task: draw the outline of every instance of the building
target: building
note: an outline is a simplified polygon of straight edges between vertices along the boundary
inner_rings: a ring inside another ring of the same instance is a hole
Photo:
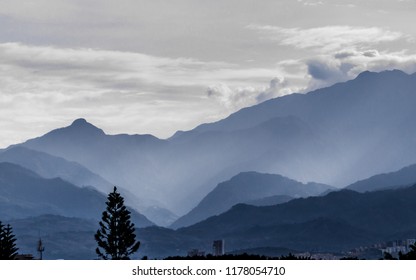
[[[214,241],[213,242],[213,255],[215,256],[219,256],[224,255],[225,251],[225,241],[223,240],[216,240]]]

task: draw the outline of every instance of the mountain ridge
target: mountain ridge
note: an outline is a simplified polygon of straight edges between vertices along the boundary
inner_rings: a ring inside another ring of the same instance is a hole
[[[219,183],[212,191],[201,200],[197,206],[184,216],[180,218],[171,225],[172,229],[191,225],[197,222],[226,211],[234,205],[240,203],[246,203],[253,200],[260,199],[276,195],[284,195],[294,197],[306,197],[320,194],[330,189],[335,189],[327,185],[315,183],[310,183],[304,184],[278,174],[266,174],[255,172],[242,172],[231,178],[230,180]]]
[[[416,183],[416,164],[412,164],[412,165],[404,167],[396,171],[374,175],[366,179],[360,180],[350,185],[345,187],[345,189],[353,190],[359,192],[373,191],[391,188],[397,188],[412,185]]]
[[[309,98],[315,97],[317,95],[323,95],[327,94],[328,90],[331,90],[335,88],[338,90],[341,88],[350,87],[351,83],[357,84],[355,83],[368,79],[374,80],[374,78],[383,79],[390,74],[394,75],[395,79],[402,79],[406,77],[416,77],[416,73],[410,74],[410,75],[400,70],[394,69],[396,70],[389,70],[378,72],[365,71],[358,74],[356,78],[345,82],[341,82],[327,87],[317,89],[306,93],[307,94],[294,93],[268,100],[256,105],[244,108],[232,114],[224,119],[211,123],[202,124],[190,131],[200,132],[208,129],[220,131],[223,130],[217,126],[229,122],[229,127],[233,127],[236,129],[241,129],[241,126],[234,122],[233,121],[240,115],[246,115],[248,112],[250,115],[252,110],[256,110],[256,113],[263,111],[271,115],[259,114],[260,118],[256,119],[245,118],[244,121],[245,125],[250,127],[273,117],[280,116],[282,115],[277,112],[272,113],[268,108],[270,107],[274,107],[274,103],[279,102],[284,103],[278,108],[291,107],[290,104],[296,102],[306,96]],[[258,107],[262,110],[257,110]],[[337,93],[338,97],[341,95]]]
[[[303,250],[312,250],[314,245],[324,250],[344,250],[349,246],[359,246],[375,244],[382,241],[398,239],[413,238],[412,234],[416,231],[416,206],[413,202],[416,198],[416,184],[410,187],[364,193],[360,193],[350,190],[344,190],[330,193],[325,196],[295,199],[279,205],[259,207],[242,204],[237,204],[228,211],[220,215],[211,217],[194,225],[179,229],[180,233],[207,239],[224,239],[235,249],[244,244],[250,244],[255,247],[260,246],[280,246]],[[307,228],[316,234],[325,234],[321,237],[309,236]],[[341,242],[347,236],[348,232],[352,232],[349,242]],[[297,245],[293,243],[302,242]]]

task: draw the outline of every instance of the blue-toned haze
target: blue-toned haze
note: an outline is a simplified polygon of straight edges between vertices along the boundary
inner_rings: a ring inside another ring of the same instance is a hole
[[[178,130],[189,130],[202,123],[216,121],[225,117],[243,107],[254,105],[265,100],[295,92],[303,92],[353,78],[364,70],[379,71],[389,69],[400,69],[408,73],[416,72],[416,28],[413,24],[416,4],[414,0],[380,1],[314,1],[235,0],[217,1],[187,0],[170,1],[166,0],[145,1],[141,0],[58,0],[20,1],[0,0],[0,129],[2,133],[0,148],[44,134],[57,127],[65,126],[76,118],[84,117],[108,133],[149,133],[165,139]]]

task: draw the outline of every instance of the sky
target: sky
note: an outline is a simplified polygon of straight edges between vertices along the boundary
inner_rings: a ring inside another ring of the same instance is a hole
[[[270,99],[296,92],[302,93],[351,79],[366,70],[377,72],[390,69],[400,69],[410,74],[416,72],[416,26],[414,20],[416,0],[323,1],[311,0],[174,0],[44,0],[30,1],[0,0],[0,139],[0,148],[42,135],[52,129],[69,125],[74,119],[85,118],[108,133],[151,134],[165,139],[179,130],[189,130],[202,123],[217,121],[244,107],[251,106]]]

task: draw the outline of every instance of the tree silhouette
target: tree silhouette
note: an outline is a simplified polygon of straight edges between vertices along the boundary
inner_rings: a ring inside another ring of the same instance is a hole
[[[14,260],[18,254],[18,249],[15,244],[16,240],[16,239],[13,233],[12,228],[8,223],[5,227],[0,220],[0,260]]]
[[[107,205],[106,209],[102,214],[102,221],[99,222],[100,228],[95,235],[98,246],[96,250],[97,255],[102,259],[125,260],[130,259],[129,256],[136,252],[139,249],[140,243],[135,241],[136,236],[134,232],[134,225],[130,220],[130,213],[124,204],[124,198],[117,192],[117,188],[114,186],[114,190],[108,195],[106,205]]]
[[[416,242],[414,245],[410,245],[410,251],[408,253],[404,254],[400,252],[399,253],[399,259],[402,260],[416,260]]]

